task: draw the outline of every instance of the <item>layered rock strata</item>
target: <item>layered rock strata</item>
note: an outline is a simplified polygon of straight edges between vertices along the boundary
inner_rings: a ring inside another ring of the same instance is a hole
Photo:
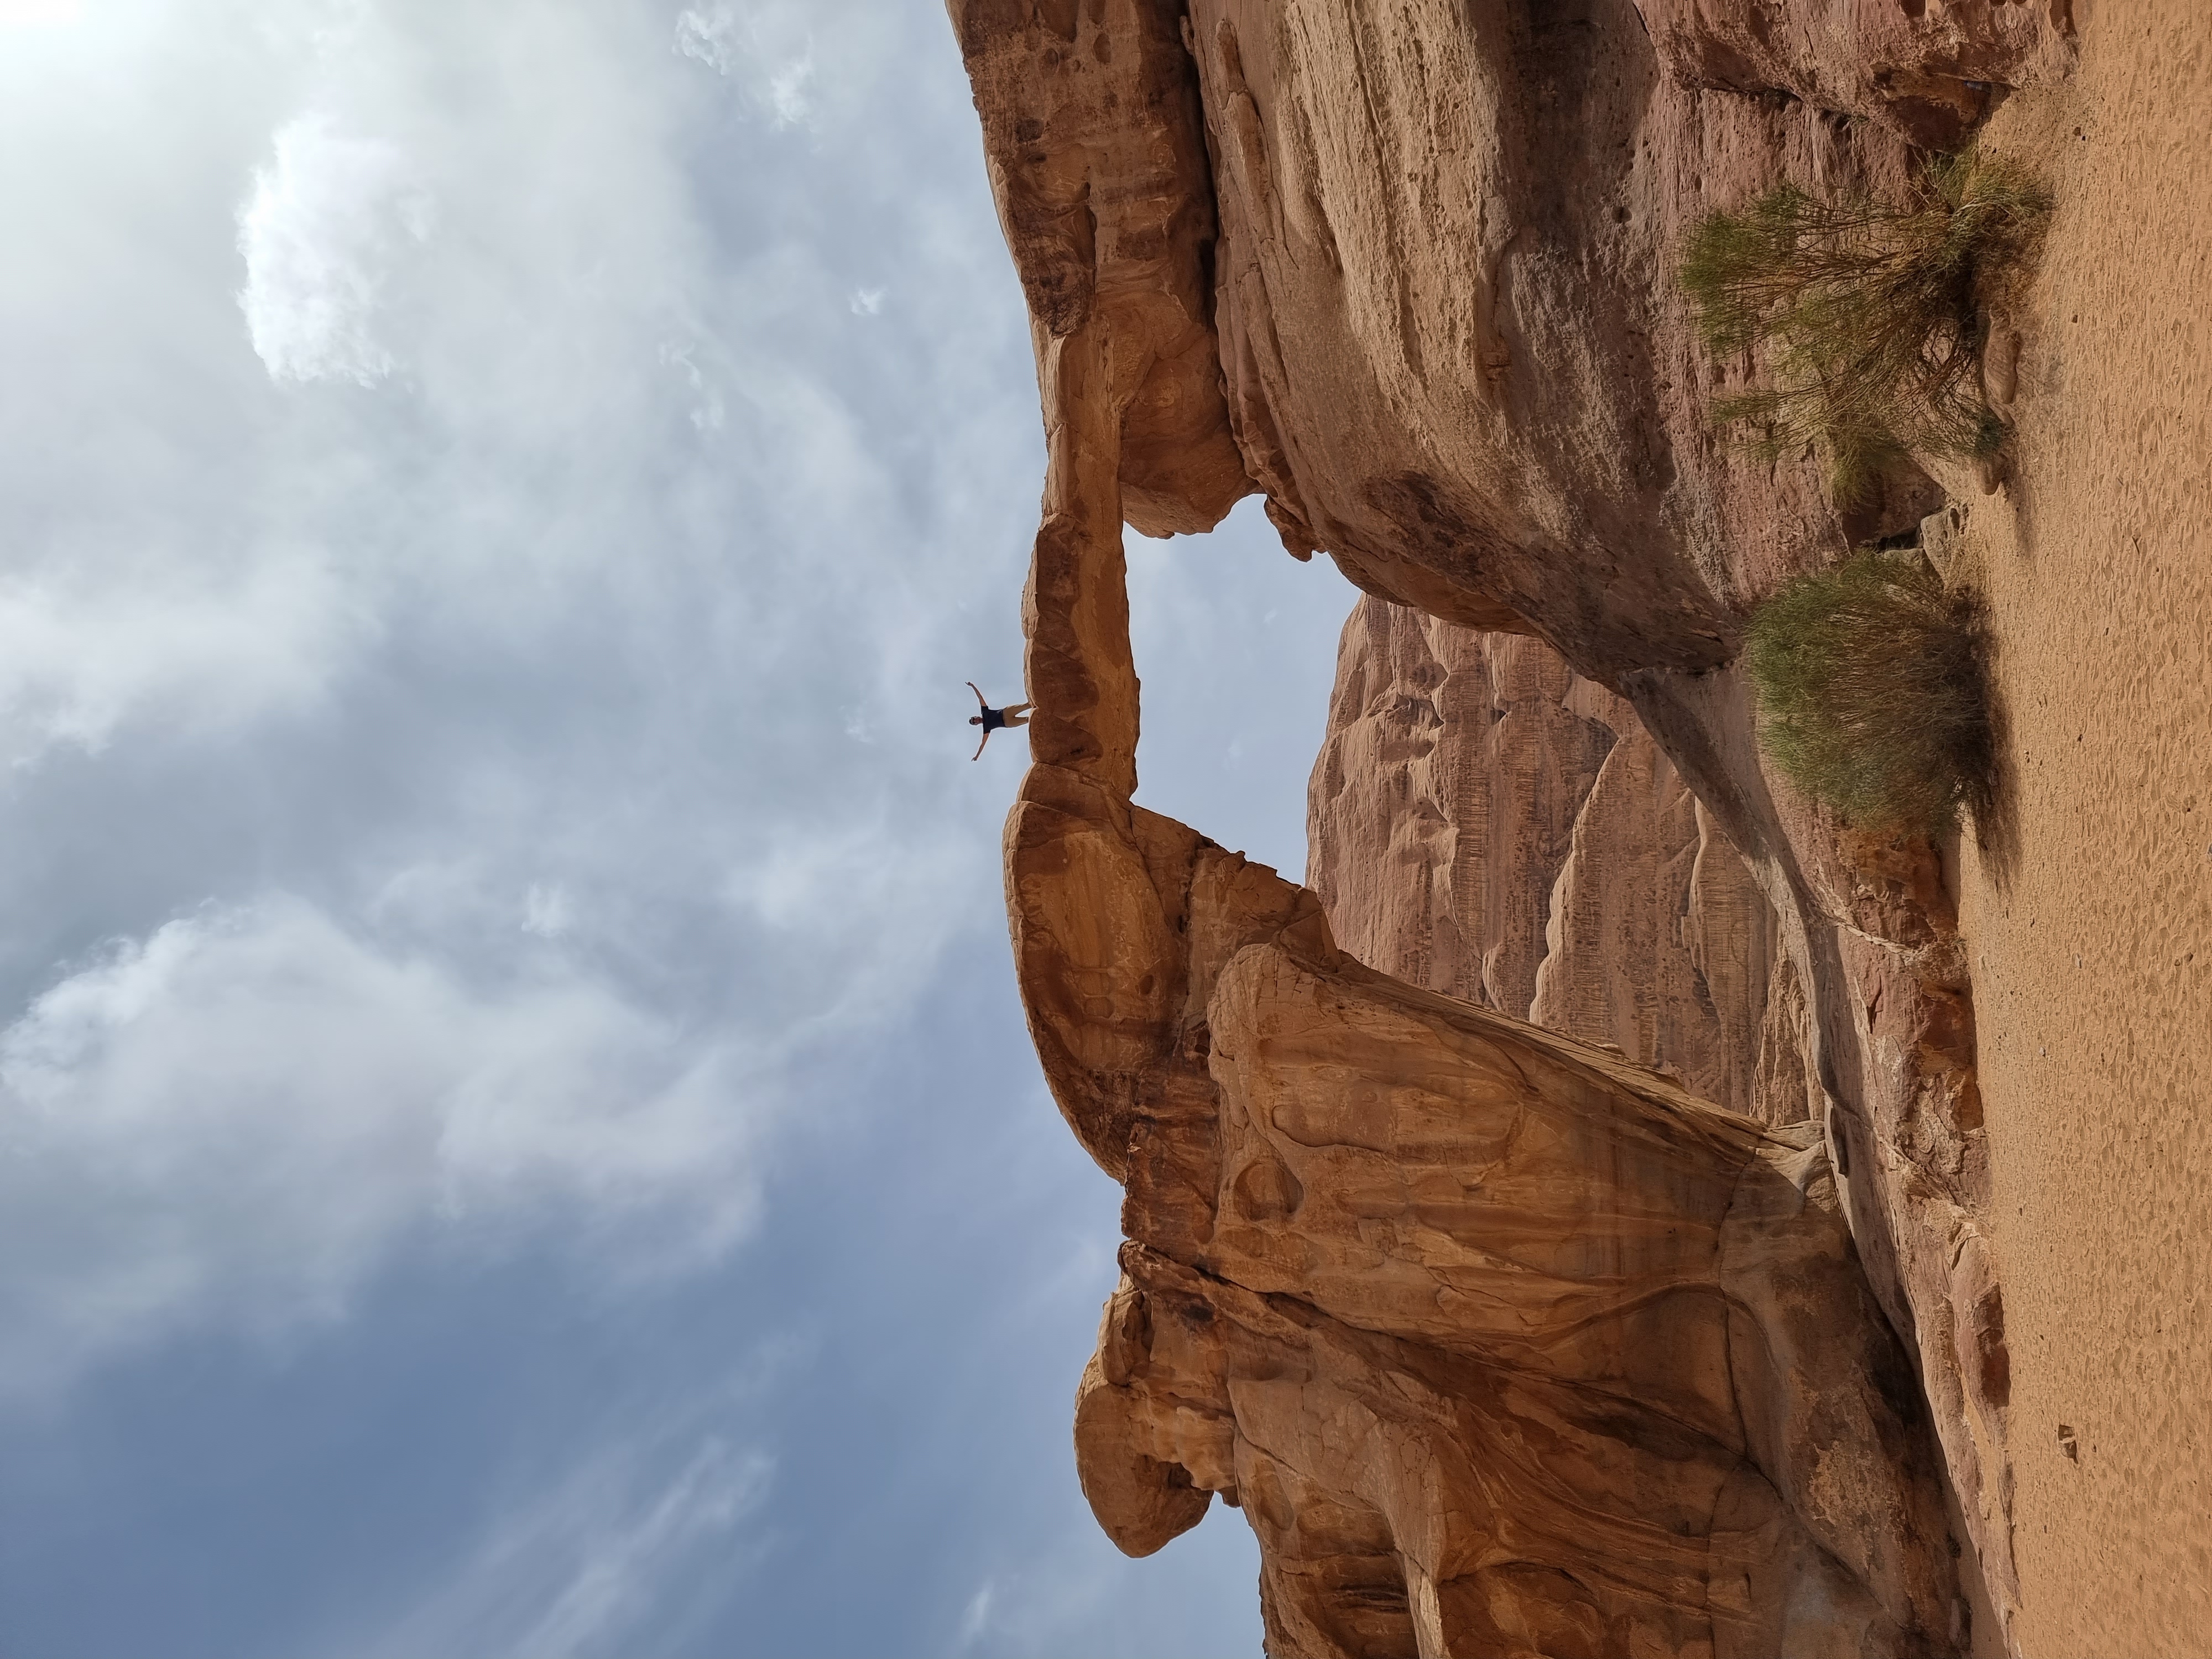
[[[1310,787],[1308,875],[1340,944],[1362,963],[1407,981],[1618,1048],[1700,1097],[1772,1122],[1808,1117],[1803,1097],[1761,1098],[1758,1054],[1771,977],[1783,971],[1771,908],[1710,813],[1703,810],[1625,701],[1578,676],[1540,640],[1474,631],[1368,597],[1356,605],[1344,630],[1326,735]]]
[[[1046,349],[1050,465],[1027,606],[1035,757],[1006,830],[1006,888],[1018,978],[1045,1074],[1073,1132],[1125,1190],[1123,1271],[1077,1401],[1078,1469],[1099,1522],[1124,1549],[1146,1553],[1197,1522],[1216,1492],[1243,1506],[1261,1542],[1268,1650],[1279,1656],[1447,1654],[1519,1647],[1559,1655],[1653,1651],[1752,1656],[1811,1649],[1894,1655],[1945,1649],[1960,1620],[1941,1496],[1905,1360],[1858,1270],[1819,1135],[1771,1133],[1607,1053],[1363,969],[1334,946],[1316,896],[1132,803],[1137,722],[1120,539],[1116,417],[1148,367],[1103,331],[1080,325]]]
[[[2075,58],[2072,0],[1797,0],[1780,7],[1767,0],[1641,0],[1640,8],[1662,68],[1683,84],[1757,94],[1781,94],[1820,107],[1862,113],[1918,145],[1954,146],[2012,90],[2054,84],[2070,70]]]
[[[1135,680],[1124,656],[1077,651],[1067,632],[1114,621],[1118,582],[1073,583],[1060,552],[1109,540],[1122,520],[1153,533],[1210,525],[1249,481],[1294,555],[1325,550],[1367,592],[1468,628],[1540,636],[1583,678],[1631,704],[1703,817],[1738,851],[1767,901],[1787,974],[1771,987],[1753,1086],[1801,1091],[1832,1153],[1836,1188],[1875,1297],[1917,1361],[1977,1559],[2001,1617],[2012,1603],[2002,1294],[1974,1214],[1982,1200],[1970,1002],[1925,848],[1857,846],[1767,784],[1735,659],[1743,611],[1777,582],[1860,536],[1909,527],[1941,495],[1908,468],[1850,520],[1826,507],[1811,459],[1770,467],[1716,442],[1708,398],[1752,366],[1708,362],[1670,294],[1669,252],[1695,216],[1786,176],[1820,189],[1902,189],[1912,159],[1906,139],[1944,137],[2001,91],[2063,74],[2071,46],[2064,6],[1817,0],[1675,5],[1669,0],[952,0],[1002,216],[1030,301],[1054,471],[1029,617],[1038,757],[1126,802],[1134,761]],[[1114,1125],[1154,1121],[1133,1094],[1085,1134],[1117,1174],[1127,1151]],[[1149,831],[1114,830],[1082,856],[1146,864]],[[1663,820],[1671,809],[1654,769],[1622,802]],[[1114,1031],[1132,1007],[1102,988],[1079,993]],[[1561,905],[1602,937],[1620,924],[1600,905]],[[1096,826],[1115,811],[1073,794],[1056,809]],[[1562,1006],[1604,1006],[1586,981],[1562,981]],[[1072,1039],[1040,1018],[1040,1050]]]
[[[1310,791],[1309,875],[1343,948],[1366,965],[1618,1049],[1772,1128],[1825,1121],[1832,1098],[1819,1079],[1812,1013],[1793,957],[1777,948],[1776,917],[1750,874],[1626,703],[1577,676],[1537,640],[1468,630],[1367,598],[1346,621],[1328,728]],[[1884,1164],[1877,1178],[1910,1195],[1925,1342],[1939,1362],[1923,1368],[1936,1423],[1968,1516],[2003,1546],[2008,1498],[2004,1448],[2010,1367],[2000,1285],[1977,1217],[1989,1201],[1989,1170],[1974,1070],[1972,997],[1941,874],[1924,844],[1855,836],[1799,807],[1792,832],[1813,854],[1807,876],[1836,927],[1856,1019],[1863,1020]],[[2001,1615],[2009,1586],[2009,1547],[1990,1554],[1988,1607]],[[1950,509],[1923,526],[1923,541],[1940,555],[1959,517]]]

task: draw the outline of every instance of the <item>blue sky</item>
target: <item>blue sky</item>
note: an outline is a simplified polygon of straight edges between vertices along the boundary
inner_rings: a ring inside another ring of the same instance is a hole
[[[1256,1559],[1241,1518],[1224,1512],[1148,1562],[1124,1562],[1088,1520],[1067,1451],[1071,1396],[1112,1278],[1117,1194],[1068,1138],[1042,1089],[1010,978],[998,884],[998,830],[1024,757],[1002,737],[971,767],[967,678],[1011,698],[1042,457],[1025,328],[950,27],[923,0],[0,0],[0,1650],[56,1655],[1229,1654],[1257,1650]],[[1132,544],[1133,619],[1146,690],[1142,799],[1296,875],[1303,863],[1303,798],[1349,590],[1328,567],[1290,562],[1249,502],[1212,538]]]

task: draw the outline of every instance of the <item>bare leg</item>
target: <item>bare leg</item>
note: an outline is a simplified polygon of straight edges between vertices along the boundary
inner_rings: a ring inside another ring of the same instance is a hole
[[[1011,727],[1026,725],[1033,705],[1028,702],[1007,706],[1002,712],[1006,725]]]

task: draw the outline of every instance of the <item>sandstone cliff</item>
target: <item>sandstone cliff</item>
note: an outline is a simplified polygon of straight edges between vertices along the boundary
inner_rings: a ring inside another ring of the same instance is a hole
[[[1334,946],[1316,896],[1133,803],[1137,716],[1122,571],[1115,417],[1150,365],[1095,325],[1079,325],[1045,347],[1050,463],[1028,604],[1036,756],[1006,829],[1006,880],[1017,975],[1045,1076],[1074,1133],[1125,1188],[1123,1272],[1076,1403],[1078,1470],[1101,1526],[1133,1553],[1154,1550],[1199,1520],[1215,1493],[1243,1506],[1261,1542],[1267,1645],[1278,1656],[1668,1652],[1755,1656],[1796,1650],[1898,1655],[1948,1649],[1962,1622],[1938,1482],[1905,1356],[1861,1275],[1818,1132],[1770,1133],[1607,1053],[1364,969]]]
[[[1211,1006],[1161,969],[1202,922],[1253,946],[1304,927],[1301,967],[1348,997],[1296,889],[1218,910],[1185,910],[1174,829],[1122,810],[1133,782],[1136,684],[1126,653],[1103,647],[1125,605],[1108,559],[1122,520],[1153,533],[1202,528],[1253,486],[1295,556],[1325,550],[1367,592],[1470,629],[1540,636],[1581,679],[1633,707],[1657,750],[1646,753],[1615,724],[1568,842],[1528,1006],[1645,1054],[1688,1019],[1679,995],[1649,1021],[1600,958],[1621,939],[1693,989],[1702,971],[1717,1043],[1741,1042],[1763,947],[1778,952],[1748,1073],[1740,1049],[1703,1074],[1714,1091],[1814,1122],[1870,1292],[1913,1355],[1978,1566],[2001,1618],[2013,1601],[2002,1293],[1975,1212],[1985,1200],[1968,988],[1927,848],[1858,845],[1768,785],[1734,661],[1743,611],[1778,580],[1861,535],[1907,528],[1942,497],[1908,468],[1850,523],[1828,511],[1810,464],[1756,465],[1711,435],[1706,401],[1748,365],[1708,363],[1670,295],[1668,252],[1692,217],[1784,175],[1824,188],[1899,185],[1914,141],[1953,137],[2006,88],[2063,75],[2072,48],[2065,6],[1825,0],[1414,0],[1389,7],[1325,0],[951,0],[1006,234],[1030,299],[1052,468],[1027,617],[1037,769],[1009,836],[1010,898],[1034,1030],[1072,1124],[1131,1191],[1132,1237],[1200,1237],[1214,1200],[1201,1147],[1230,1107],[1225,1081],[1122,1062],[1166,1041],[1204,1046]],[[1517,998],[1534,948],[1525,896],[1499,900],[1455,851],[1433,863],[1426,904],[1371,920],[1378,935],[1428,927],[1422,977],[1480,967],[1486,997]],[[1771,908],[1771,947],[1729,916],[1720,844],[1734,847]],[[1441,1567],[1396,1534],[1425,1653]],[[1642,835],[1656,892],[1596,866]],[[1061,891],[1061,921],[1025,933],[1024,894]],[[1076,1074],[1121,1079],[1089,1105],[1070,1103]],[[1141,872],[1159,908],[1108,903]],[[1559,830],[1565,773],[1532,817]],[[1032,957],[1029,943],[1066,933],[1083,948]]]
[[[1791,972],[1778,952],[1772,911],[1738,856],[1624,701],[1577,675],[1540,640],[1474,631],[1370,598],[1360,601],[1346,624],[1326,736],[1310,790],[1308,876],[1342,945],[1363,963],[1408,981],[1607,1045],[1674,1078],[1693,1094],[1774,1122],[1806,1117],[1802,1087],[1789,1101],[1761,1098],[1757,1056],[1771,977]]]

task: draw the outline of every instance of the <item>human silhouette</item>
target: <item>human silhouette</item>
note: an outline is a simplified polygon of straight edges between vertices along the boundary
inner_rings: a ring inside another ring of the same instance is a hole
[[[981,711],[978,716],[971,717],[967,723],[983,727],[982,737],[970,762],[979,758],[993,732],[1004,727],[1018,727],[1026,725],[1032,705],[1026,702],[1008,706],[1002,709],[991,708],[974,682],[967,682],[976,696]]]

